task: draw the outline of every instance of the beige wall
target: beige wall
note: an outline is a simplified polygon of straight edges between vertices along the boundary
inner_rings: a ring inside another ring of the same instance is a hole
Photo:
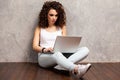
[[[68,35],[74,35],[81,36],[83,37],[81,42],[80,47],[85,46],[86,46],[90,49],[90,53],[87,59],[83,60],[86,62],[120,62],[120,32],[120,0],[70,0],[58,0],[64,5],[67,16],[67,27]],[[37,55],[32,49],[32,44],[33,32],[36,25],[39,12],[45,0],[0,0],[0,62],[37,62]]]

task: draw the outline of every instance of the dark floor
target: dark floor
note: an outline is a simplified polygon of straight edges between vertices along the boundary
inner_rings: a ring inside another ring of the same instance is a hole
[[[37,63],[0,63],[0,80],[75,80],[69,73],[69,72],[62,71],[58,71],[53,69],[44,69],[39,67]],[[120,63],[92,63],[92,66],[88,72],[83,76],[82,80],[120,80]]]

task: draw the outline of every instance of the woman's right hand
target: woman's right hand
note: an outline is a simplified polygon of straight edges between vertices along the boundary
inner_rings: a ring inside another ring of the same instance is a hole
[[[53,52],[53,48],[49,47],[50,48],[45,48],[44,51],[44,53],[51,52]]]

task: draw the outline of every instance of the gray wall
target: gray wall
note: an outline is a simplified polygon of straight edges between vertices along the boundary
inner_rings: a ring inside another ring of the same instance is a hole
[[[81,36],[83,37],[81,42],[80,47],[85,46],[86,46],[90,49],[90,53],[88,57],[83,61],[86,62],[120,62],[120,54],[119,56],[120,50],[120,4],[120,0],[70,0],[59,0],[63,5],[65,9],[67,16],[67,29],[68,35],[72,35]],[[0,0],[0,62],[37,62],[37,53],[35,53],[32,49],[32,44],[33,34],[36,24],[38,20],[38,15],[45,0]]]

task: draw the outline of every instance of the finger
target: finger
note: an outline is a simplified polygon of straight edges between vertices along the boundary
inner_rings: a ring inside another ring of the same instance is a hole
[[[50,47],[49,50],[52,51],[54,49]]]
[[[51,47],[50,49],[51,53],[53,50]]]

